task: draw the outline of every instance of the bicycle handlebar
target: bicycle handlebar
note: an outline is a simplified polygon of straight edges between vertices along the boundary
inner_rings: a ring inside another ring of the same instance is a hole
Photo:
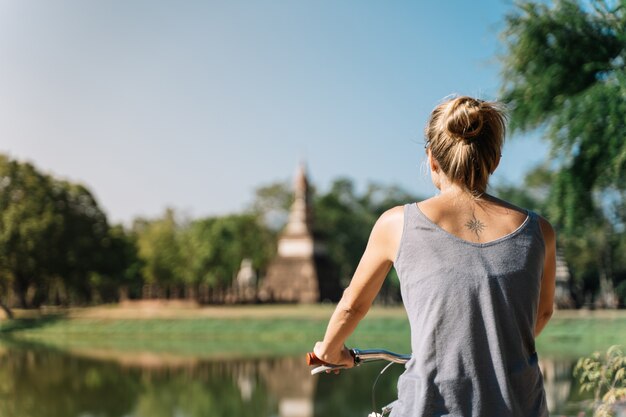
[[[402,364],[408,362],[411,358],[411,354],[400,354],[381,349],[376,349],[362,350],[354,348],[349,350],[354,359],[354,365],[357,366],[364,363],[382,360]],[[332,370],[344,369],[346,366],[331,364],[323,361],[316,356],[312,351],[307,354],[307,364],[310,366],[321,365],[311,370],[311,374],[315,374]]]
[[[411,359],[411,354],[400,354],[380,349],[370,349],[368,350],[352,349],[353,355],[355,358],[355,363],[357,364],[364,363],[381,360],[402,364],[404,364]]]

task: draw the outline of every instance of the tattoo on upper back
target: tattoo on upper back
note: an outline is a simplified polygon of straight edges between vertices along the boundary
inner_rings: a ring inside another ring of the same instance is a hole
[[[477,238],[480,239],[480,233],[483,232],[486,227],[487,226],[475,217],[475,214],[472,214],[472,219],[468,221],[465,225],[469,230],[474,232],[475,233]]]

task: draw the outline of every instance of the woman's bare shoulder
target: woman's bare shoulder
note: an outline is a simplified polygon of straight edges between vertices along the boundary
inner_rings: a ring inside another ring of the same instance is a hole
[[[523,208],[509,202],[496,197],[490,195],[488,198],[491,202],[496,204],[499,207],[505,210],[509,211],[513,211],[526,216],[529,214],[529,210]]]
[[[399,245],[403,230],[404,220],[404,205],[400,205],[391,208],[382,213],[379,217],[372,231],[372,236],[373,240],[385,253],[385,257],[389,260],[394,260]]]
[[[554,246],[556,242],[556,235],[555,231],[553,227],[548,220],[543,217],[538,215],[539,220],[542,233],[547,246]]]
[[[404,209],[406,205],[398,205],[387,210],[380,215],[376,223],[376,227],[379,227],[381,229],[393,239],[394,237],[398,237],[401,235],[404,224],[404,219],[405,211]]]
[[[544,239],[546,243],[550,243],[554,242],[555,238],[555,233],[554,229],[548,220],[541,216],[537,214],[537,215]],[[509,202],[495,197],[490,197],[504,208],[508,210],[512,210],[526,215],[530,211],[523,208],[517,206]]]
[[[390,208],[381,214],[378,220],[379,222],[383,222],[387,224],[393,224],[398,222],[403,223],[404,213],[404,205],[400,205]]]

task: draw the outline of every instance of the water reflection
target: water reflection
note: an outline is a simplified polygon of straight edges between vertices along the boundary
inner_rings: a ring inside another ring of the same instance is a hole
[[[163,416],[192,417],[200,416],[231,417],[240,416],[271,417],[364,416],[371,411],[371,384],[383,365],[367,365],[337,376],[331,375],[311,376],[301,357],[272,358],[241,360],[206,360],[190,357],[157,356],[149,353],[121,354],[105,351],[87,351],[70,353],[36,346],[11,345],[0,348],[0,415],[7,417],[76,417],[91,416],[114,417],[159,417]],[[542,359],[541,366],[543,370],[549,406],[555,415],[562,412],[571,395],[571,361]],[[397,378],[403,370],[401,366],[393,366],[381,379],[376,391],[378,405],[389,402],[394,398]]]
[[[567,360],[541,359],[540,365],[544,378],[544,385],[546,392],[546,397],[549,410],[562,410],[570,398],[572,383],[572,376],[574,361]]]

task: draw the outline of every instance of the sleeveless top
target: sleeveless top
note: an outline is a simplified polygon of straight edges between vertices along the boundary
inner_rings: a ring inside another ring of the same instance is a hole
[[[398,382],[398,401],[394,404],[390,417],[543,417],[548,415],[542,377],[535,348],[534,332],[545,253],[545,246],[538,216],[529,210],[526,220],[514,232],[490,242],[476,243],[464,240],[444,230],[426,217],[415,203],[404,204],[404,225],[398,253],[394,265],[400,280],[402,298],[410,321],[412,356]]]

